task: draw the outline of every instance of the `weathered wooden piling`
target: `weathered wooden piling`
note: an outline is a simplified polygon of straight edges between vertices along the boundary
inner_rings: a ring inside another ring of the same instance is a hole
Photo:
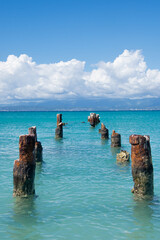
[[[144,196],[145,195],[152,195],[153,193],[153,169],[151,151],[150,142],[150,138],[149,136],[135,135],[131,135],[129,139],[129,141],[131,145],[131,149],[132,169],[132,174],[134,183],[134,187],[132,191],[132,192],[138,195]]]
[[[34,184],[35,172],[35,165],[36,167],[35,160],[35,152],[34,154],[35,146],[35,139],[34,135],[21,135],[19,138],[19,159],[14,161],[13,174],[13,184],[14,182],[13,196],[24,196],[33,195],[35,192]]]
[[[90,113],[90,116],[88,116],[88,122],[90,122],[90,124],[92,127],[96,127],[94,126],[100,122],[100,119],[99,114],[94,113]]]
[[[40,141],[36,141],[38,142],[35,142],[35,160],[37,163],[40,162],[38,163],[42,162],[43,158],[42,157],[42,153],[43,149]]]
[[[101,129],[99,129],[99,133],[101,133],[101,139],[108,139],[109,137],[109,131],[102,122],[101,125]]]
[[[43,149],[40,141],[37,141],[37,137],[36,126],[33,126],[28,129],[30,135],[33,135],[35,138],[35,161],[38,162],[42,162],[42,155]]]
[[[111,147],[121,147],[121,135],[120,134],[115,132],[115,130],[112,131],[111,140]]]
[[[63,127],[62,118],[62,114],[57,114],[57,127],[55,131],[55,138],[60,139],[58,138],[63,138]]]

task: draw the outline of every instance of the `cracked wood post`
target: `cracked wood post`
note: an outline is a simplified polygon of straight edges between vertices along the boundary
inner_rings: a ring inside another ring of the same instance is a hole
[[[101,129],[99,129],[99,133],[101,133],[101,139],[108,139],[109,135],[109,131],[108,130],[102,122],[101,125]]]
[[[131,145],[131,149],[132,169],[132,174],[134,183],[134,187],[132,191],[132,192],[138,195],[144,196],[145,195],[152,195],[153,193],[153,169],[151,151],[150,142],[150,138],[149,136],[135,135],[131,135],[129,139],[129,141]]]
[[[14,182],[13,196],[26,196],[35,194],[34,182],[35,174],[35,156],[34,152],[35,146],[35,137],[32,135],[21,135],[19,138],[19,159],[14,161],[13,174],[13,184]]]
[[[121,147],[121,135],[120,134],[115,132],[115,130],[112,131],[111,140],[111,147]]]
[[[60,139],[58,138],[63,138],[63,127],[62,118],[62,114],[57,114],[57,127],[55,131],[55,138]]]
[[[32,126],[34,127],[30,127],[29,130],[28,128],[29,134],[34,135],[35,139],[35,161],[38,162],[42,162],[42,155],[43,149],[40,141],[37,141],[37,137],[36,126]]]

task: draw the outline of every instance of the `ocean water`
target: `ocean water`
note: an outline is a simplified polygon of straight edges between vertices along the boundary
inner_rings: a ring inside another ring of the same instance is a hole
[[[102,121],[109,130],[110,136],[113,129],[117,132],[121,134],[122,144],[122,149],[131,152],[131,147],[129,143],[129,135],[136,134],[150,135],[154,173],[154,196],[152,200],[148,200],[135,199],[131,191],[133,184],[131,170],[131,164],[125,166],[116,164],[116,154],[120,149],[114,149],[110,147],[110,139],[102,141],[98,132],[100,123],[93,129],[87,121],[88,112],[62,112],[63,116],[63,122],[69,123],[64,128],[64,138],[56,141],[54,137],[56,125],[56,112],[0,112],[0,239],[13,239],[17,240],[21,239],[39,240],[43,239],[62,240],[82,240],[133,239],[160,239],[160,137],[160,111],[145,111],[131,112],[99,112]],[[18,158],[19,152],[18,145],[19,135],[27,134],[30,126],[37,126],[38,140],[43,144],[43,163],[36,166],[35,188],[36,192],[36,197],[24,198],[13,198],[12,194],[13,190],[13,166],[14,160]]]

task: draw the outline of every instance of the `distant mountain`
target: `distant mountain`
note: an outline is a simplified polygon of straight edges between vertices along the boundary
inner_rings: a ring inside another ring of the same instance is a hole
[[[115,110],[160,110],[160,98],[156,98],[136,99],[98,99],[100,98],[94,99],[87,99],[83,98],[75,99],[77,98],[72,99],[58,100],[44,100],[46,101],[39,100],[37,103],[36,101],[20,102],[9,104],[1,104],[0,107],[0,111],[89,111],[98,110],[100,111]]]

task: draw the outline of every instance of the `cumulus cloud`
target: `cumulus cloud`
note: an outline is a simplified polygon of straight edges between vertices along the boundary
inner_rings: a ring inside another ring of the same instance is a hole
[[[27,100],[50,99],[64,99],[72,97],[84,97],[115,98],[125,98],[138,99],[156,97],[160,97],[160,71],[156,69],[148,69],[143,56],[140,50],[133,51],[123,50],[125,51],[112,62],[101,62],[96,65],[93,70],[89,72],[85,71],[85,62],[79,61],[75,59],[65,62],[62,61],[57,63],[45,64],[37,64],[27,55],[23,54],[18,57],[10,54],[5,62],[0,61],[0,103],[5,103],[8,101],[20,100],[18,101]]]

